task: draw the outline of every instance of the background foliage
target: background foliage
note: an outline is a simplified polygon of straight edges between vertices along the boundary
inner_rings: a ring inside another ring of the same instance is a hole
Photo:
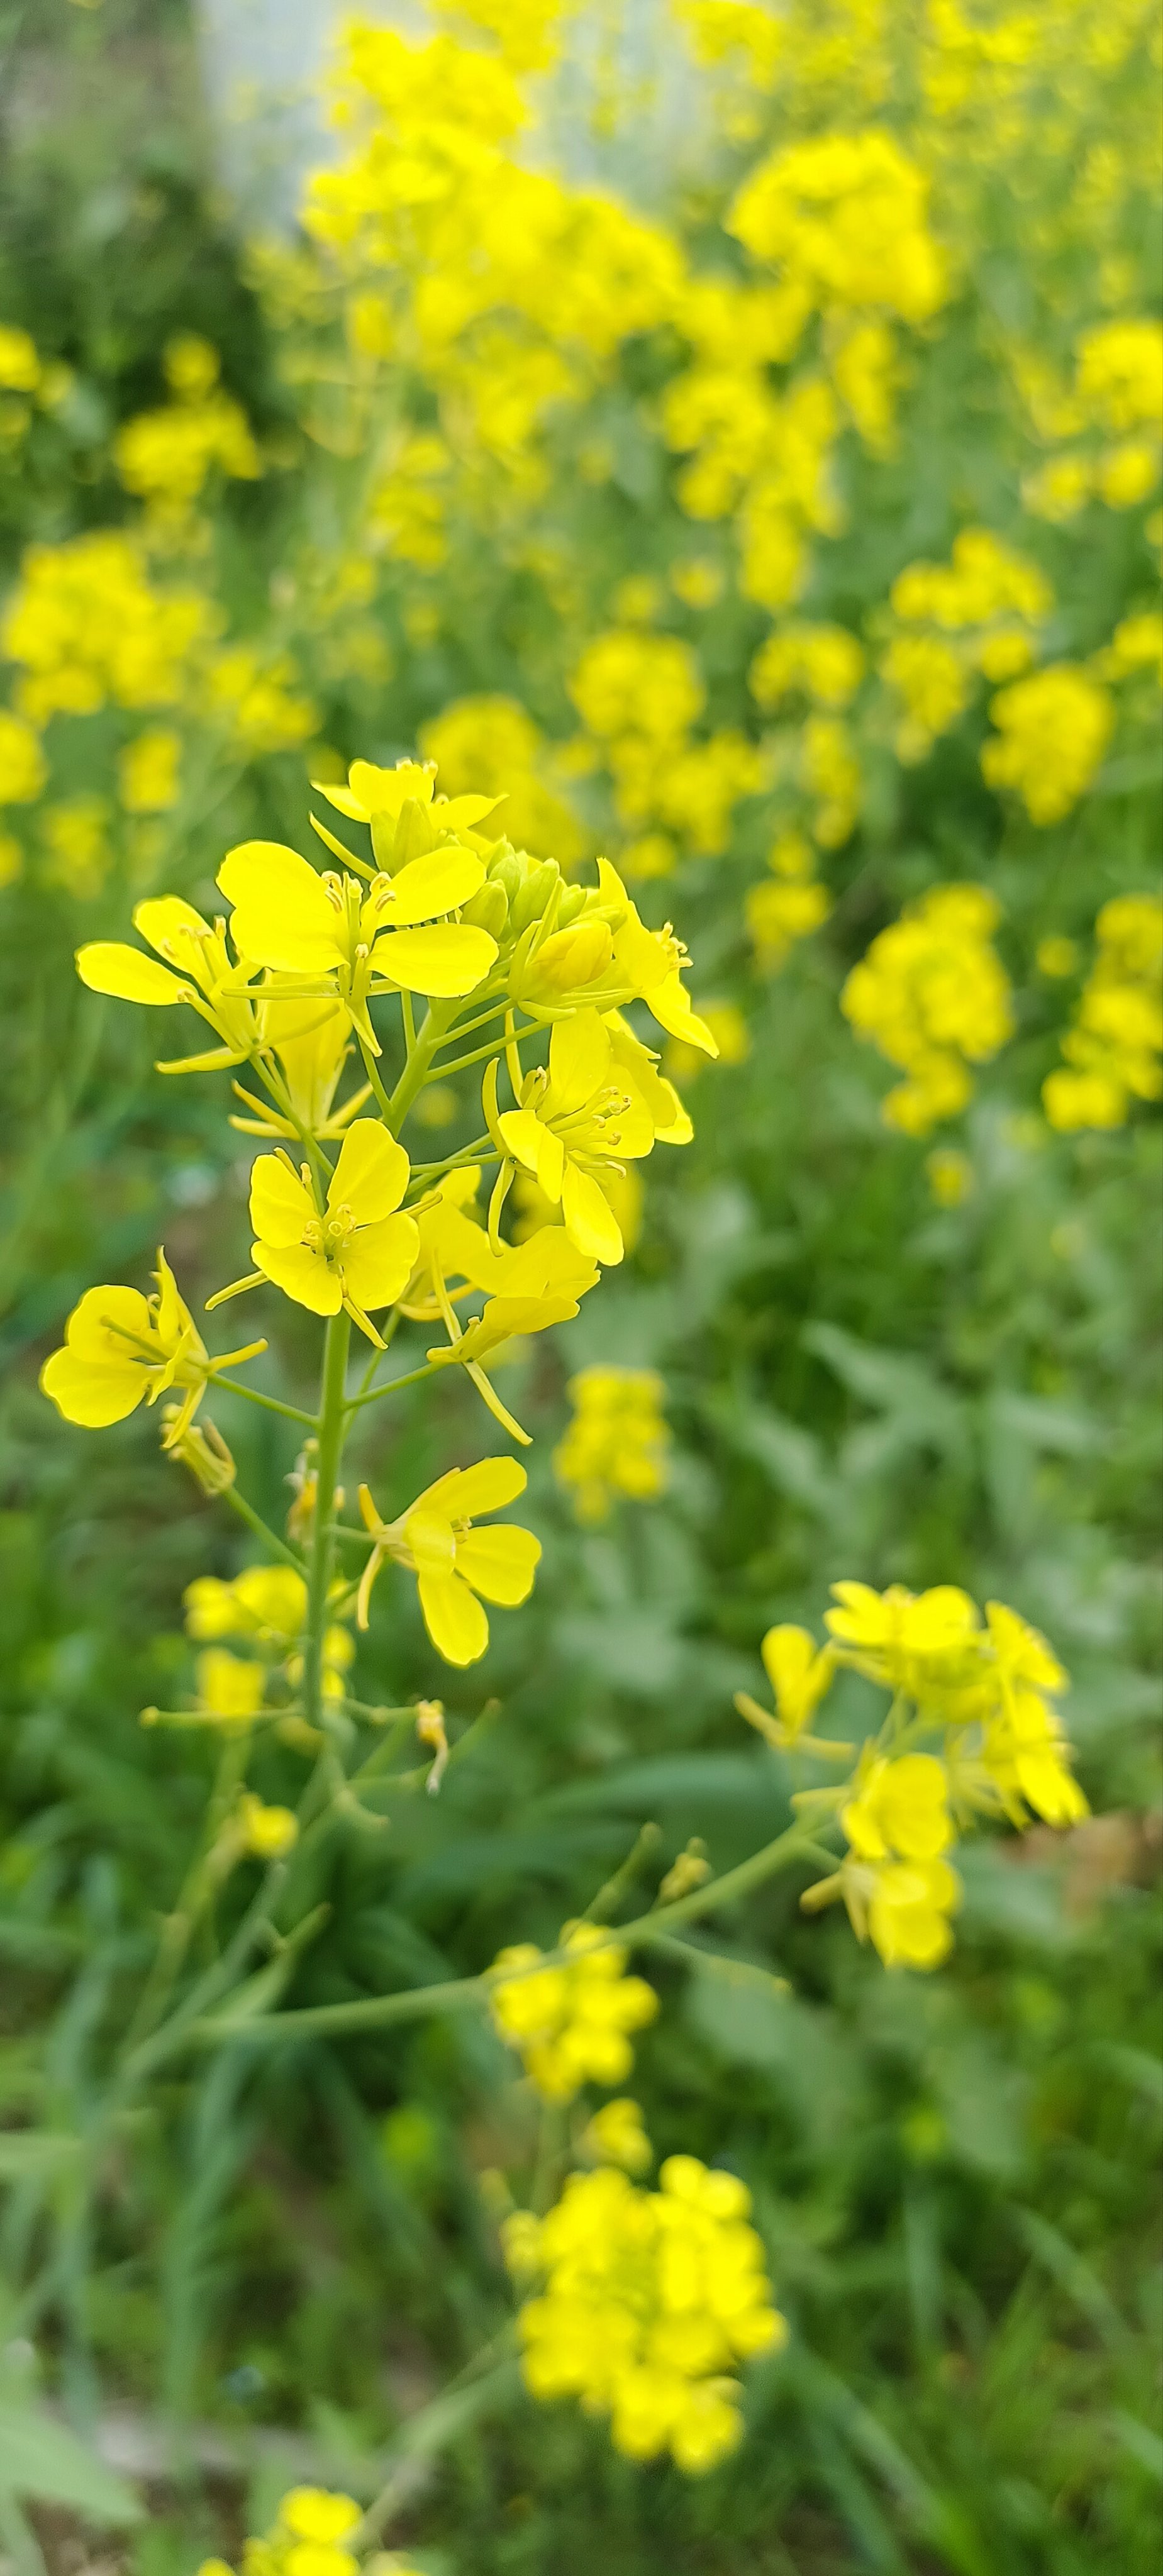
[[[323,2048],[226,2054],[200,2080],[158,2087],[93,2208],[67,2154],[23,2173],[13,2144],[24,2125],[82,2138],[124,1981],[173,1895],[207,1789],[196,1737],[141,1735],[139,1708],[187,1686],[182,1586],[246,1560],[158,1454],[148,1422],[94,1439],[50,1418],[35,1377],[76,1294],[93,1278],[140,1277],[162,1230],[191,1301],[241,1266],[247,1161],[198,1087],[151,1072],[154,1029],[75,985],[77,938],[121,934],[135,892],[163,876],[209,907],[220,852],[251,829],[297,841],[305,828],[304,750],[336,775],[341,758],[393,759],[450,706],[485,691],[528,709],[528,779],[579,850],[670,834],[670,874],[634,889],[693,948],[696,992],[732,1008],[733,1046],[690,1083],[697,1142],[649,1190],[634,1258],[503,1387],[537,1433],[528,1517],[546,1542],[534,1602],[501,1624],[486,1666],[448,1686],[402,1584],[378,1592],[368,1670],[385,1700],[442,1690],[457,1718],[500,1703],[486,1748],[382,1838],[328,1846],[318,1894],[332,1909],[295,1999],[322,2002],[484,1966],[506,1939],[549,1941],[653,1821],[643,1884],[694,1835],[727,1867],[785,1817],[793,1781],[732,1715],[732,1691],[756,1685],[758,1637],[774,1619],[818,1623],[832,1580],[964,1583],[1043,1626],[1071,1668],[1068,1704],[1094,1820],[1058,1850],[1038,1831],[970,1854],[957,1951],[933,1980],[885,1975],[843,1923],[803,1921],[796,1882],[723,1928],[741,1959],[777,1960],[785,1999],[661,1970],[636,2080],[660,2153],[678,2147],[737,2166],[755,2190],[791,2350],[751,2373],[748,2448],[697,2485],[615,2460],[600,2429],[526,2404],[465,2430],[399,2528],[428,2576],[586,2570],[954,2571],[956,2576],[1147,2568],[1159,2476],[1152,2263],[1160,2085],[1154,2043],[1155,1231],[1141,1223],[1158,1174],[1150,1119],[1055,1135],[1038,1109],[1107,897],[1150,885],[1156,811],[1133,671],[1095,792],[1041,826],[980,775],[989,690],[979,686],[928,758],[902,761],[875,669],[850,719],[860,813],[810,861],[830,918],[773,963],[744,928],[773,832],[811,830],[798,766],[810,704],[764,720],[745,675],[772,621],[830,623],[860,638],[875,664],[887,600],[915,562],[984,525],[1039,565],[1056,602],[1039,650],[1055,663],[1098,653],[1150,596],[1151,506],[1087,504],[1069,520],[1020,500],[1064,438],[1032,426],[1015,349],[1068,373],[1078,332],[1156,291],[1139,12],[1049,7],[1007,91],[1010,16],[982,13],[998,42],[944,126],[924,89],[921,37],[955,15],[836,8],[783,87],[753,57],[722,112],[706,168],[663,213],[685,262],[721,265],[723,210],[771,130],[779,135],[884,123],[934,174],[934,236],[957,244],[943,311],[899,332],[896,442],[828,443],[842,510],[831,529],[805,518],[809,584],[797,600],[754,597],[726,517],[692,522],[659,421],[663,392],[691,361],[672,313],[613,329],[574,387],[508,448],[489,443],[487,357],[452,391],[421,344],[351,357],[350,296],[368,279],[324,252],[245,251],[204,172],[181,10],[8,11],[0,315],[71,373],[18,430],[0,472],[2,572],[15,585],[25,546],[144,526],[150,579],[194,584],[276,698],[246,719],[206,666],[166,716],[184,740],[183,790],[149,825],[122,811],[117,756],[153,715],[120,707],[49,719],[50,786],[6,813],[0,2529],[36,2437],[41,2496],[116,2523],[118,2501],[34,2392],[36,2371],[87,2439],[95,2420],[122,2409],[147,2445],[147,2520],[125,2541],[140,2576],[183,2576],[256,2526],[286,2468],[370,2483],[395,2431],[500,2328],[509,2308],[480,2174],[530,2152],[529,2105],[499,2044],[473,2021]],[[949,879],[987,883],[1001,904],[1017,1031],[943,1141],[963,1156],[963,1195],[941,1205],[924,1141],[883,1124],[884,1069],[838,1008],[844,975],[906,901]],[[731,732],[725,848],[700,847],[653,812],[628,818],[605,744],[578,749],[575,671],[597,635],[673,635],[696,656],[708,696],[692,738]],[[209,338],[260,445],[262,479],[208,482],[191,520],[159,527],[116,468],[118,426],[167,400],[160,353],[172,333]],[[660,1369],[676,1445],[659,1502],[579,1532],[549,1467],[567,1377],[606,1358]],[[477,1427],[448,1371],[436,1396],[401,1407],[360,1468],[403,1497],[472,1449]],[[277,1520],[294,1441],[227,1398],[219,1409],[250,1489]],[[435,554],[401,541],[399,479],[420,433],[443,439]],[[100,864],[63,866],[46,808],[97,793]],[[704,608],[661,589],[675,560],[710,559],[721,584]],[[309,1344],[281,1317],[269,1384],[305,1384]],[[1039,976],[1039,941],[1077,943],[1075,980]]]

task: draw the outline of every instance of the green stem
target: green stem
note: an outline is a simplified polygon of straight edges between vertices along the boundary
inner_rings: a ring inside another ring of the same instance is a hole
[[[347,1419],[346,1373],[351,1327],[347,1313],[342,1310],[327,1322],[323,1359],[318,1430],[314,1527],[309,1561],[307,1630],[304,1645],[303,1698],[308,1722],[319,1728],[323,1719],[323,1649],[328,1617],[328,1596],[334,1552],[334,1499]]]
[[[486,2004],[493,1979],[489,1971],[483,1975],[433,1984],[388,1995],[255,2017],[245,2025],[246,2040],[330,2035],[375,2028],[423,2017],[428,2013]],[[603,1930],[603,1942],[628,1949],[662,1944],[678,1926],[750,1893],[789,1863],[804,1856],[814,1837],[799,1824],[795,1824],[739,1866],[686,1895],[629,1923]],[[514,1980],[569,1961],[570,1954],[564,1950],[541,1955],[529,1970],[513,1972]],[[192,2026],[186,2036],[212,2042],[218,2035],[213,2019]]]
[[[262,1408],[305,1425],[312,1430],[316,1429],[316,1417],[299,1408],[287,1404],[248,1387],[236,1380],[222,1382],[224,1391],[238,1396]]]
[[[235,1512],[269,1548],[298,1573],[303,1571],[303,1559],[271,1530],[235,1486],[224,1487],[224,1498]]]
[[[365,1071],[381,1113],[394,1134],[397,1130],[392,1125],[390,1100],[381,1080],[375,1060],[357,1028],[355,1033]]]
[[[433,1056],[446,1038],[452,1012],[449,1006],[431,1002],[416,1041],[390,1099],[381,1101],[382,1110],[391,1133],[397,1136],[411,1106],[428,1077]]]
[[[353,1413],[387,1396],[434,1374],[446,1363],[436,1362],[426,1364],[404,1375],[388,1381],[368,1393],[350,1399],[347,1406],[348,1413]]]

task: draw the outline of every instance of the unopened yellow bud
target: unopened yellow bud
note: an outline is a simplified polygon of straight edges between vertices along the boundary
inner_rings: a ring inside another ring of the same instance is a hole
[[[610,966],[613,954],[612,936],[606,921],[591,915],[552,935],[533,956],[520,979],[520,989],[514,997],[525,1002],[550,1002],[595,982]]]
[[[706,1848],[700,1837],[694,1837],[678,1856],[663,1878],[658,1891],[659,1901],[665,1903],[676,1901],[703,1884],[711,1874],[711,1865],[706,1855]]]

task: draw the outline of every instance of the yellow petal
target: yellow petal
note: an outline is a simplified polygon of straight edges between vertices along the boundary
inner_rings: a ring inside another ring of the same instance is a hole
[[[418,1571],[434,1577],[452,1573],[455,1563],[455,1540],[449,1517],[432,1501],[437,1489],[432,1488],[405,1517],[404,1534]]]
[[[85,945],[75,954],[78,976],[91,990],[117,998],[155,1006],[172,1004],[185,998],[185,987],[167,968],[125,943],[93,942]]]
[[[554,1025],[550,1041],[549,1070],[555,1105],[568,1112],[580,1109],[609,1078],[611,1051],[609,1035],[597,1010],[587,1008]]]
[[[375,814],[398,815],[404,802],[411,799],[423,805],[430,804],[433,797],[436,771],[434,763],[421,764],[405,760],[395,767],[386,769],[358,759],[349,766],[348,780],[349,810],[364,820]],[[338,792],[323,790],[340,809]]]
[[[699,1049],[712,1058],[717,1058],[720,1050],[711,1030],[693,1009],[678,972],[674,970],[648,990],[644,997],[653,1016],[669,1034]]]
[[[530,1108],[502,1113],[498,1122],[499,1130],[509,1154],[533,1174],[548,1197],[555,1203],[560,1196],[564,1162],[561,1140],[540,1121]]]
[[[452,911],[470,900],[486,879],[482,861],[472,851],[453,845],[409,862],[391,882],[390,895],[384,898],[384,909],[375,926],[380,930],[422,922]]]
[[[494,1457],[479,1461],[472,1467],[454,1472],[441,1483],[453,1486],[452,1506],[455,1519],[470,1519],[501,1508],[516,1499],[525,1491],[528,1479],[524,1468],[517,1460],[506,1457]]]
[[[65,1420],[90,1428],[106,1427],[129,1416],[148,1391],[148,1371],[129,1362],[86,1359],[67,1346],[54,1352],[43,1365],[39,1381],[42,1391],[54,1401]]]
[[[300,1244],[273,1246],[257,1242],[252,1247],[252,1258],[265,1275],[295,1302],[320,1315],[327,1316],[339,1312],[342,1296],[338,1276],[321,1255]]]
[[[134,909],[133,924],[140,934],[178,972],[188,976],[204,990],[208,990],[214,979],[207,969],[207,957],[213,936],[201,915],[183,899],[173,896],[141,901]]]
[[[276,1248],[300,1244],[306,1227],[317,1214],[313,1198],[304,1183],[277,1153],[257,1157],[251,1171],[250,1214],[255,1234],[264,1242]]]
[[[444,1575],[421,1575],[418,1581],[420,1603],[428,1633],[443,1658],[453,1665],[464,1666],[479,1659],[485,1653],[489,1639],[488,1621],[481,1604],[465,1583],[454,1573]]]
[[[158,1350],[152,1317],[145,1297],[137,1290],[115,1284],[96,1287],[86,1292],[69,1318],[66,1330],[67,1345],[79,1356],[101,1363],[120,1361],[138,1351],[144,1359],[147,1350]]]
[[[409,1156],[377,1120],[361,1119],[354,1121],[345,1136],[327,1194],[328,1208],[348,1205],[357,1225],[370,1226],[391,1215],[402,1198],[410,1176]]]
[[[577,1248],[595,1260],[611,1265],[620,1263],[624,1255],[623,1237],[611,1208],[596,1180],[571,1161],[567,1162],[562,1191],[562,1207],[566,1230]]]
[[[406,1285],[415,1264],[419,1241],[417,1223],[408,1215],[393,1215],[375,1224],[362,1227],[344,1246],[341,1263],[345,1293],[367,1314],[395,1301]]]
[[[428,997],[451,998],[466,995],[487,975],[497,955],[497,944],[488,933],[470,924],[450,924],[388,933],[378,939],[371,957],[375,971],[405,989]]]
[[[230,928],[237,948],[244,958],[280,971],[305,974],[334,965],[343,955],[340,918],[317,872],[294,850],[272,842],[252,841],[237,846],[227,856],[218,872],[217,885],[235,908]]]
[[[535,1570],[542,1553],[541,1544],[532,1533],[514,1525],[471,1531],[457,1543],[456,1569],[471,1586],[488,1600],[506,1606],[516,1606],[527,1598],[532,1588]]]

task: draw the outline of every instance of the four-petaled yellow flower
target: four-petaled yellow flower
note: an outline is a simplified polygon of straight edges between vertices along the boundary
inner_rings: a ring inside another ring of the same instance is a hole
[[[489,1641],[488,1619],[480,1598],[504,1606],[519,1606],[530,1594],[542,1545],[531,1532],[511,1524],[479,1531],[470,1525],[478,1514],[494,1512],[524,1492],[528,1477],[518,1461],[497,1457],[438,1478],[393,1524],[381,1520],[368,1487],[360,1487],[360,1510],[375,1542],[363,1573],[358,1596],[358,1625],[367,1627],[370,1593],[382,1562],[390,1556],[416,1573],[421,1608],[428,1633],[444,1660],[462,1667],[482,1657]]]
[[[658,2009],[658,1997],[646,1980],[625,1974],[628,1954],[596,1925],[583,1921],[564,1925],[560,1945],[569,1954],[565,1964],[540,1966],[541,1952],[530,1942],[509,1946],[494,1961],[494,1975],[502,1971],[490,1994],[494,2018],[502,2037],[520,2052],[527,2074],[547,2101],[570,2101],[586,2080],[611,2085],[625,2080],[634,2062],[628,2034],[652,2021]]]
[[[358,1119],[346,1133],[321,1212],[311,1186],[308,1166],[299,1174],[283,1152],[259,1157],[252,1169],[250,1211],[256,1237],[251,1250],[258,1271],[295,1301],[321,1316],[336,1315],[343,1307],[374,1342],[378,1337],[367,1314],[392,1302],[406,1284],[415,1262],[419,1238],[414,1218],[397,1212],[409,1178],[408,1156],[376,1121]]]
[[[497,955],[496,941],[480,927],[448,918],[484,884],[485,868],[475,852],[453,839],[405,863],[394,877],[380,871],[369,884],[350,874],[320,873],[294,850],[275,843],[251,841],[229,852],[216,880],[233,908],[230,933],[241,958],[251,967],[264,966],[277,977],[320,978],[310,991],[338,997],[368,1052],[381,1052],[367,1009],[369,995],[400,989],[438,997],[464,996],[487,975]]]
[[[170,896],[139,902],[133,913],[133,925],[158,953],[154,959],[123,942],[91,942],[77,950],[76,963],[80,980],[97,993],[156,1008],[185,1002],[207,1022],[221,1041],[220,1047],[205,1054],[164,1063],[159,1069],[170,1073],[217,1069],[240,1063],[254,1053],[259,1040],[252,999],[247,989],[255,970],[237,967],[229,955],[223,921],[210,925],[183,899]]]
[[[842,1807],[840,1821],[852,1849],[862,1858],[881,1862],[893,1857],[913,1861],[934,1861],[953,1841],[953,1829],[947,1806],[947,1779],[942,1762],[929,1754],[911,1753],[894,1760],[875,1755],[857,1771],[854,1796]]]
[[[625,1160],[647,1156],[654,1142],[654,1124],[631,1071],[616,1061],[610,1034],[596,1010],[585,1009],[554,1025],[550,1041],[548,1071],[538,1067],[525,1078],[520,1107],[500,1115],[496,1123],[504,1153],[531,1173],[552,1204],[560,1204],[567,1235],[579,1251],[607,1264],[620,1263],[624,1252],[623,1236],[601,1182],[611,1169],[620,1174]]]
[[[169,1388],[184,1389],[182,1404],[166,1428],[164,1446],[171,1449],[187,1428],[209,1382],[223,1371],[261,1353],[267,1345],[261,1341],[212,1359],[197,1332],[161,1248],[155,1273],[158,1288],[148,1298],[137,1290],[112,1284],[87,1291],[68,1320],[65,1344],[45,1361],[39,1383],[67,1420],[93,1428],[103,1428],[127,1418],[143,1400],[152,1405]]]

